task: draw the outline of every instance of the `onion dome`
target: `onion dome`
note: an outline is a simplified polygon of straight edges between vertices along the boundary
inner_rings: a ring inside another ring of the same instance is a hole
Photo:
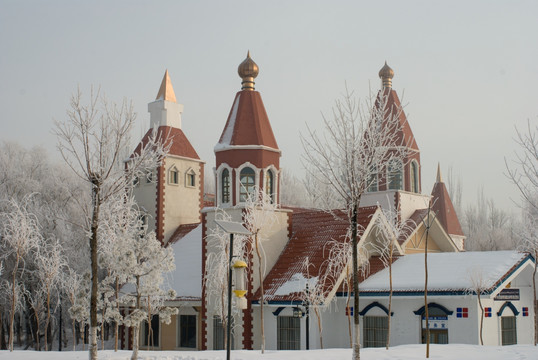
[[[239,65],[238,69],[238,73],[242,80],[242,90],[254,90],[254,79],[258,76],[259,70],[258,66],[252,59],[248,50],[246,59]]]
[[[386,87],[391,88],[392,86],[392,79],[394,76],[394,71],[388,66],[386,60],[384,65],[379,72],[379,77],[381,78],[382,82],[382,87],[384,88]]]

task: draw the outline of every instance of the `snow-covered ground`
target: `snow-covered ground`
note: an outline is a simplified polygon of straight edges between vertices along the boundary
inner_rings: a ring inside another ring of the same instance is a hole
[[[444,360],[523,360],[538,359],[538,348],[528,345],[519,345],[500,347],[465,345],[432,345],[430,349],[430,359]],[[351,349],[329,349],[327,350],[293,351],[268,351],[263,355],[258,351],[232,351],[231,359],[238,360],[351,360]],[[361,349],[361,360],[408,360],[425,359],[425,345],[404,345],[391,348],[387,351],[383,348],[373,348]],[[184,351],[141,351],[138,359],[151,360],[222,360],[226,358],[226,351],[202,351],[198,352]],[[83,351],[71,352],[67,351],[61,352],[45,352],[23,351],[0,351],[0,359],[21,360],[84,360],[88,358],[88,353]],[[130,360],[131,351],[120,351],[116,353],[110,350],[99,351],[99,359],[112,360]]]

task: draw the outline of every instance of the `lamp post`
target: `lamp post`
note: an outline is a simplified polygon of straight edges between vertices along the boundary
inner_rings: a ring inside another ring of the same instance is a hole
[[[228,304],[227,327],[227,352],[226,359],[230,360],[231,336],[231,314],[232,280],[232,272],[233,250],[233,244],[234,234],[249,236],[253,234],[247,230],[241,223],[228,221],[219,220],[215,220],[215,223],[223,230],[230,235],[229,263],[228,284]],[[244,271],[244,266],[238,266],[238,268],[242,268]]]

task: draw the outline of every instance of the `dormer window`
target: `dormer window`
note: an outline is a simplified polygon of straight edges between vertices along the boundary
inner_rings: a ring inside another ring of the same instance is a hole
[[[169,183],[172,184],[176,185],[179,184],[179,173],[178,169],[174,166],[169,170]]]
[[[195,187],[196,185],[196,174],[192,168],[187,171],[186,176],[185,185],[188,187]]]
[[[221,202],[224,203],[229,203],[230,201],[230,173],[228,169],[224,169],[221,174]]]
[[[250,194],[251,197],[254,193],[255,183],[255,172],[251,167],[246,167],[241,170],[240,175],[240,197],[239,202],[246,202]]]
[[[403,178],[402,173],[403,167],[401,161],[396,159],[392,159],[394,160],[389,161],[387,168],[387,182],[389,190],[403,190]]]

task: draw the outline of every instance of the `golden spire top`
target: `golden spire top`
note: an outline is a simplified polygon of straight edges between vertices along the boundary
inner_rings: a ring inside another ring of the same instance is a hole
[[[382,88],[387,88],[385,87],[391,88],[392,86],[392,79],[394,76],[394,71],[388,66],[386,60],[384,65],[379,72],[379,77],[381,78],[382,82]]]
[[[168,70],[166,70],[160,87],[159,91],[157,95],[156,100],[165,100],[173,102],[177,102],[175,95],[169,75]]]
[[[255,85],[254,80],[258,75],[259,71],[258,65],[252,60],[250,55],[250,51],[247,51],[247,58],[239,65],[238,70],[239,75],[242,79],[242,90],[255,90],[254,85]]]
[[[441,174],[440,163],[438,163],[437,175],[436,179],[436,183],[441,183],[443,182]]]

